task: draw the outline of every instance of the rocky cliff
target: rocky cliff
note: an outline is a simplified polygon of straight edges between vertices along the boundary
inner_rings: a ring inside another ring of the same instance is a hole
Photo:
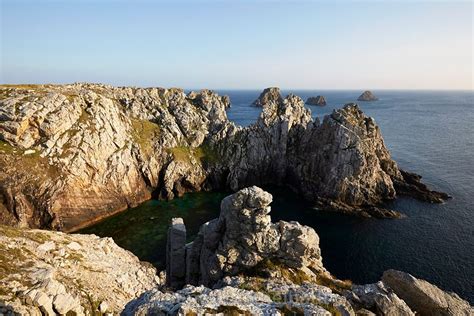
[[[129,301],[138,297],[141,293],[159,286],[161,282],[156,273],[156,269],[147,263],[141,262],[131,253],[117,246],[111,238],[101,238],[91,235],[69,235],[64,233],[41,230],[29,230],[0,226],[0,314],[9,315],[14,311],[18,315],[94,315],[101,305],[101,312],[119,313]]]
[[[312,119],[301,98],[291,95],[283,99],[277,89],[269,89],[271,96],[262,98],[262,112],[257,122],[244,129],[227,120],[226,109],[230,104],[230,99],[207,90],[186,94],[180,89],[115,87],[96,84],[73,84],[69,85],[25,85],[0,87],[0,173],[0,223],[22,227],[41,227],[70,231],[139,203],[153,196],[168,199],[192,191],[228,188],[235,190],[251,185],[284,185],[317,204],[319,208],[336,210],[364,216],[397,217],[398,213],[380,208],[380,203],[399,194],[409,194],[431,202],[439,202],[448,197],[431,191],[421,184],[417,176],[399,170],[385,146],[379,129],[372,118],[366,117],[355,104],[350,104],[319,121]]]
[[[204,224],[193,243],[186,244],[185,226],[182,220],[173,220],[168,237],[167,274],[157,278],[156,270],[119,247],[109,238],[39,230],[31,230],[0,226],[0,314],[9,315],[207,315],[212,314],[235,315],[416,315],[472,315],[474,308],[455,294],[445,292],[433,285],[403,272],[391,270],[384,273],[382,280],[374,284],[358,285],[336,279],[323,267],[318,235],[313,229],[295,222],[272,223],[270,215],[271,195],[257,187],[248,187],[222,200],[220,218]]]

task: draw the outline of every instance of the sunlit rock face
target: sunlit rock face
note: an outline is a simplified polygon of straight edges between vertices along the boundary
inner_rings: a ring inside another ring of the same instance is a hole
[[[222,189],[238,190],[251,185],[283,185],[302,195],[322,208],[365,216],[398,217],[398,213],[378,207],[382,201],[395,198],[396,194],[408,194],[432,202],[439,202],[446,198],[421,185],[416,175],[401,172],[385,147],[380,131],[374,120],[365,116],[355,104],[349,104],[327,116],[321,122],[312,119],[301,98],[291,94],[283,99],[276,87],[263,93],[261,114],[257,122],[244,129],[227,120],[226,110],[230,105],[230,99],[207,90],[185,94],[182,89],[115,87],[96,84],[0,86],[0,183],[0,223],[14,226],[51,228],[69,231],[86,225],[153,197],[170,199],[191,191]]]
[[[288,222],[282,221],[272,224],[270,215],[272,196],[258,187],[254,186],[242,189],[236,193],[225,198],[221,204],[221,212],[218,218],[203,225],[194,241],[186,246],[186,283],[188,284],[212,286],[224,277],[242,273],[268,262],[299,270],[310,278],[316,274],[324,271],[319,245],[319,238],[314,229],[295,222]],[[170,231],[179,229],[179,223],[171,226]]]

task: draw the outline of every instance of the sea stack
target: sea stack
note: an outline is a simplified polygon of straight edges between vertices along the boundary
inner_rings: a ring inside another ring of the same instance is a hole
[[[372,92],[367,90],[368,91],[365,91],[359,96],[357,100],[360,101],[377,101],[378,99]]]
[[[309,97],[306,102],[306,104],[311,105],[324,106],[327,104],[326,100],[324,96],[319,95],[315,97]]]
[[[280,90],[278,87],[271,87],[264,89],[262,93],[260,95],[253,103],[253,105],[258,107],[262,107],[266,104],[272,102],[280,103],[284,100],[283,99],[281,95]]]

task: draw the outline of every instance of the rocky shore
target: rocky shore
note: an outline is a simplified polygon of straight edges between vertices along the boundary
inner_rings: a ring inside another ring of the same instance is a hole
[[[226,110],[230,105],[230,99],[207,90],[185,94],[182,89],[115,87],[97,84],[78,83],[67,85],[0,85],[0,166],[3,171],[0,175],[0,223],[18,227],[43,228],[71,231],[137,204],[152,197],[170,199],[190,191],[225,189],[237,190],[252,185],[275,185],[287,187],[315,204],[316,208],[370,217],[400,217],[398,212],[380,207],[384,202],[400,195],[410,195],[428,202],[442,202],[448,195],[431,191],[420,182],[420,177],[399,169],[390,156],[374,119],[365,116],[356,104],[348,104],[321,120],[312,118],[302,99],[292,94],[283,99],[278,88],[265,89],[258,101],[263,110],[257,122],[245,129],[227,120]]]
[[[196,238],[190,243],[186,243],[186,229],[182,219],[173,219],[168,234],[167,272],[158,277],[155,269],[140,261],[129,252],[121,249],[109,238],[38,230],[30,230],[0,226],[0,254],[0,313],[6,315],[251,315],[455,315],[473,315],[474,308],[454,293],[448,293],[429,283],[404,272],[392,270],[385,271],[379,283],[360,285],[336,279],[323,266],[318,234],[313,229],[295,222],[272,222],[270,218],[272,195],[253,185],[223,199],[219,218],[203,224]]]

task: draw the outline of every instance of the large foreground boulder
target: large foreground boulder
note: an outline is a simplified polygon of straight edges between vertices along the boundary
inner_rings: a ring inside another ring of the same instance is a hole
[[[388,270],[383,273],[382,279],[383,283],[389,287],[415,311],[420,315],[430,315],[437,316],[454,315],[458,316],[467,315],[474,315],[474,308],[467,302],[454,293],[448,293],[440,289],[436,286],[424,280],[418,279],[407,273],[395,270]]]
[[[156,269],[149,264],[141,262],[131,253],[117,246],[111,238],[102,238],[92,235],[70,235],[58,232],[39,230],[29,230],[0,226],[0,314],[11,315],[94,315],[100,303],[104,313],[119,313],[129,301],[136,298],[145,291],[153,289],[161,284]]]

